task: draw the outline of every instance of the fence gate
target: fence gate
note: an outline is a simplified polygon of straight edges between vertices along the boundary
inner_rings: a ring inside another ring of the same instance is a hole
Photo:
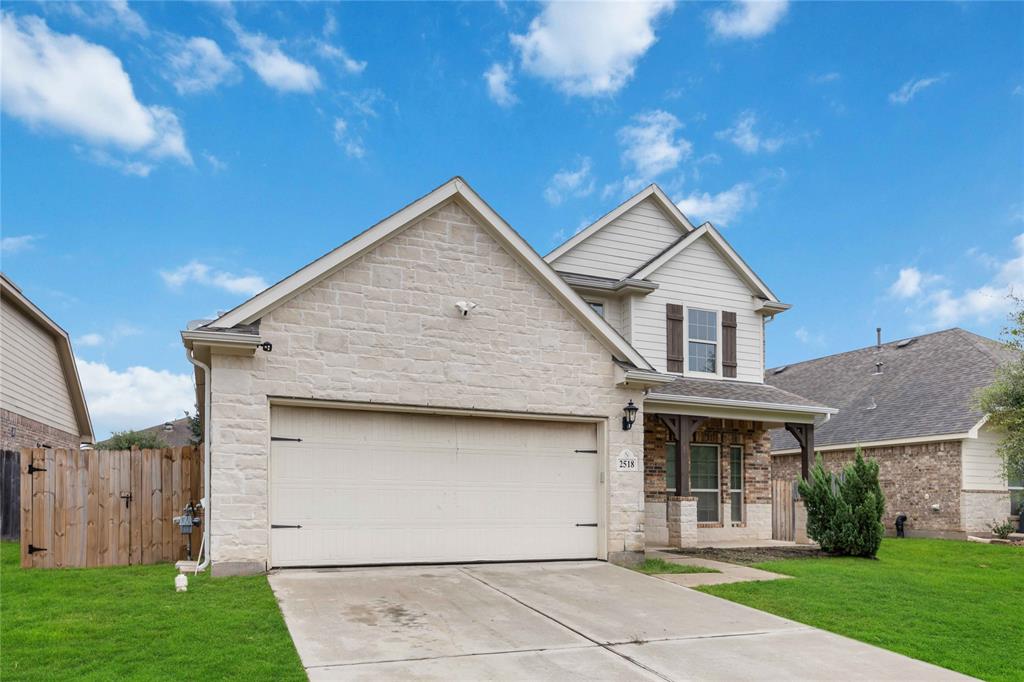
[[[188,502],[198,502],[202,496],[202,449],[187,447],[125,451],[91,450],[52,450],[34,449],[21,451],[21,566],[40,568],[85,567],[156,563],[186,559],[188,536],[182,534],[173,520]],[[193,552],[198,552],[202,530],[198,527],[192,532]]]
[[[772,536],[774,540],[795,541],[795,489],[797,484],[796,480],[772,480]]]

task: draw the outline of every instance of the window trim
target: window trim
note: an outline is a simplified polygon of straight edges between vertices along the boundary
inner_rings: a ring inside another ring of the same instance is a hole
[[[719,524],[723,524],[722,503],[722,493],[721,476],[722,472],[721,453],[721,449],[720,445],[712,443],[699,443],[691,442],[690,447],[690,470],[687,474],[690,482],[689,490],[689,494],[696,498],[695,493],[707,493],[714,492],[716,496],[716,519],[712,521],[701,521],[698,517],[698,523]],[[710,489],[695,488],[693,485],[692,470],[695,459],[693,455],[694,452],[693,447],[707,447],[714,448],[715,452],[716,472],[716,486],[714,490]]]
[[[745,521],[746,504],[743,498],[745,491],[745,453],[742,445],[729,445],[730,463],[730,478],[729,483],[730,505],[730,523],[736,526],[743,525]],[[740,472],[739,480],[740,488],[732,488],[732,455],[734,450],[739,450]],[[735,521],[732,517],[732,495],[735,493],[740,493],[740,519]]]
[[[704,307],[686,305],[685,308],[683,325],[684,329],[684,350],[683,377],[722,377],[722,353],[721,311]],[[689,364],[691,358],[690,353],[690,341],[689,328],[691,320],[692,310],[714,314],[715,318],[714,328],[716,340],[713,342],[694,338],[693,343],[701,343],[715,346],[715,372],[707,372],[690,369]]]

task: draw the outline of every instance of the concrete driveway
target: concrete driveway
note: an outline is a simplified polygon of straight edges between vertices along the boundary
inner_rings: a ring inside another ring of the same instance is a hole
[[[312,680],[411,679],[436,680],[755,680],[936,680],[965,678],[940,668],[602,562],[554,562],[546,563],[280,571],[269,578],[303,663]]]

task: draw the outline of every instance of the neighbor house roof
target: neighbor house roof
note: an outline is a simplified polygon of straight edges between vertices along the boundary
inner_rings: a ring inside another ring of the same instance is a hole
[[[186,417],[137,430],[140,432],[154,433],[160,437],[169,447],[178,447],[196,444],[198,441],[194,438],[191,427],[190,420]],[[101,447],[111,439],[97,443],[97,447]]]
[[[223,343],[226,332],[236,337],[235,342],[240,345],[258,344],[258,337],[237,335],[239,325],[252,325],[267,313],[374,248],[448,201],[457,201],[515,258],[605,346],[615,358],[630,362],[637,368],[653,371],[653,367],[570,287],[532,247],[460,177],[456,177],[400,210],[206,325],[184,331],[182,337],[187,346],[193,343]]]
[[[839,408],[839,413],[815,431],[815,447],[841,446],[950,435],[964,437],[980,425],[983,415],[973,407],[972,400],[976,390],[992,383],[997,367],[1015,358],[1013,352],[1000,343],[958,328],[948,330],[856,350],[767,370],[766,381],[771,385]],[[796,440],[786,431],[773,431],[772,451],[797,449]]]
[[[0,272],[0,291],[4,305],[14,306],[53,337],[70,398],[82,443],[92,443],[94,439],[93,429],[83,389],[79,376],[70,338],[67,332],[56,323],[25,296],[18,286],[4,274]]]

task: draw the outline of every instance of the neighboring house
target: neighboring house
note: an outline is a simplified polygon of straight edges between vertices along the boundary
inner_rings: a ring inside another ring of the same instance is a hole
[[[704,538],[770,538],[770,429],[785,425],[806,437],[834,411],[763,383],[764,319],[787,309],[709,224],[694,228],[658,188],[650,186],[543,259],[460,178],[455,178],[215,320],[192,323],[181,338],[195,363],[200,414],[210,407],[212,561],[216,574],[260,571],[275,566],[578,558],[636,561],[648,545],[685,544]]]
[[[1001,521],[1019,510],[1024,497],[1019,480],[1009,487],[1001,472],[1001,460],[996,451],[1001,436],[985,424],[985,417],[971,405],[976,390],[992,383],[997,367],[1013,358],[1012,350],[997,342],[957,328],[874,346],[768,370],[766,378],[770,384],[839,407],[839,414],[815,432],[816,446],[828,468],[835,470],[852,459],[857,446],[879,462],[881,485],[886,498],[885,524],[891,532],[896,515],[906,513],[908,534],[959,537],[969,532],[988,531],[993,520]],[[773,432],[773,477],[779,480],[796,479],[800,471],[795,440],[785,431]]]
[[[160,437],[167,446],[175,448],[194,444],[196,443],[191,426],[191,421],[187,416],[173,421],[168,421],[157,425],[138,430],[142,433],[153,433]],[[98,448],[102,448],[108,443],[109,439],[96,444]]]
[[[68,334],[28,299],[6,275],[0,274],[0,444],[3,450],[18,450],[24,448],[57,448],[78,449],[82,443],[93,443],[93,431]]]

